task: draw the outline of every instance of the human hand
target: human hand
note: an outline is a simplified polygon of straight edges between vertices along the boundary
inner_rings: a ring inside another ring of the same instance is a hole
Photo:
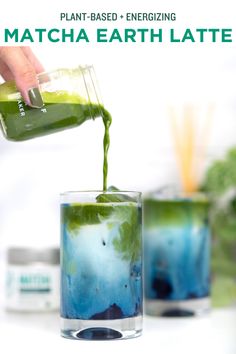
[[[38,86],[37,74],[44,71],[43,67],[29,47],[10,47],[0,46],[0,74],[6,81],[10,80],[14,80],[24,100],[29,106],[37,108],[41,108],[43,106],[43,102]]]

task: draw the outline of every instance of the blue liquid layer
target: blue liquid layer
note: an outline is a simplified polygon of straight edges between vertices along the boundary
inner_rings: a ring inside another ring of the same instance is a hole
[[[140,315],[142,312],[142,276],[141,255],[135,262],[130,259],[124,259],[120,253],[116,251],[113,244],[113,240],[119,235],[119,231],[120,221],[109,223],[108,219],[99,224],[91,225],[81,227],[77,232],[73,233],[69,231],[65,222],[62,226],[62,252],[61,281],[61,316],[65,318],[74,319],[82,319],[86,320],[91,319],[97,320],[102,319],[120,319]]]
[[[171,222],[165,222],[165,207],[160,204],[158,208],[162,208],[161,217],[159,211],[156,216],[156,220],[152,220],[151,225],[146,225],[144,229],[144,246],[145,292],[146,299],[169,300],[183,300],[207,297],[210,291],[210,235],[209,228],[206,217],[199,221],[199,213],[195,218],[194,209],[191,204],[183,206],[188,209],[188,214],[180,220],[176,216],[176,224],[172,218]],[[176,215],[178,215],[178,205],[176,205]],[[155,212],[151,216],[155,218]]]

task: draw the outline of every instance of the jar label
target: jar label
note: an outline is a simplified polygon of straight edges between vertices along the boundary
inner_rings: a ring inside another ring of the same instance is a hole
[[[54,310],[59,308],[59,266],[51,266],[53,265],[41,266],[37,265],[23,266],[9,265],[6,280],[6,307],[11,310],[28,311],[39,311]]]

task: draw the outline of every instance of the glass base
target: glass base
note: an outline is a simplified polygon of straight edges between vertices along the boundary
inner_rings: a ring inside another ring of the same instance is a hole
[[[73,319],[61,318],[61,335],[66,338],[82,340],[101,340],[124,339],[139,337],[142,333],[142,316],[137,316],[123,319],[109,320],[87,320]]]
[[[145,313],[151,316],[174,317],[181,317],[200,316],[210,312],[211,306],[210,297],[205,298],[179,301],[174,301],[152,300],[145,300]]]

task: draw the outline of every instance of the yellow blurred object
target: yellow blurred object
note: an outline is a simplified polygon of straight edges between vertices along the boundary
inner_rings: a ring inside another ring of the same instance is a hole
[[[183,190],[185,194],[190,195],[194,193],[199,189],[200,177],[203,167],[203,163],[205,159],[207,145],[208,145],[213,112],[213,106],[209,104],[205,112],[205,116],[203,125],[200,130],[196,106],[192,104],[185,104],[180,111],[172,106],[169,107],[169,114],[171,121],[171,125],[174,142],[174,147],[179,168]],[[182,122],[178,122],[180,117]]]

